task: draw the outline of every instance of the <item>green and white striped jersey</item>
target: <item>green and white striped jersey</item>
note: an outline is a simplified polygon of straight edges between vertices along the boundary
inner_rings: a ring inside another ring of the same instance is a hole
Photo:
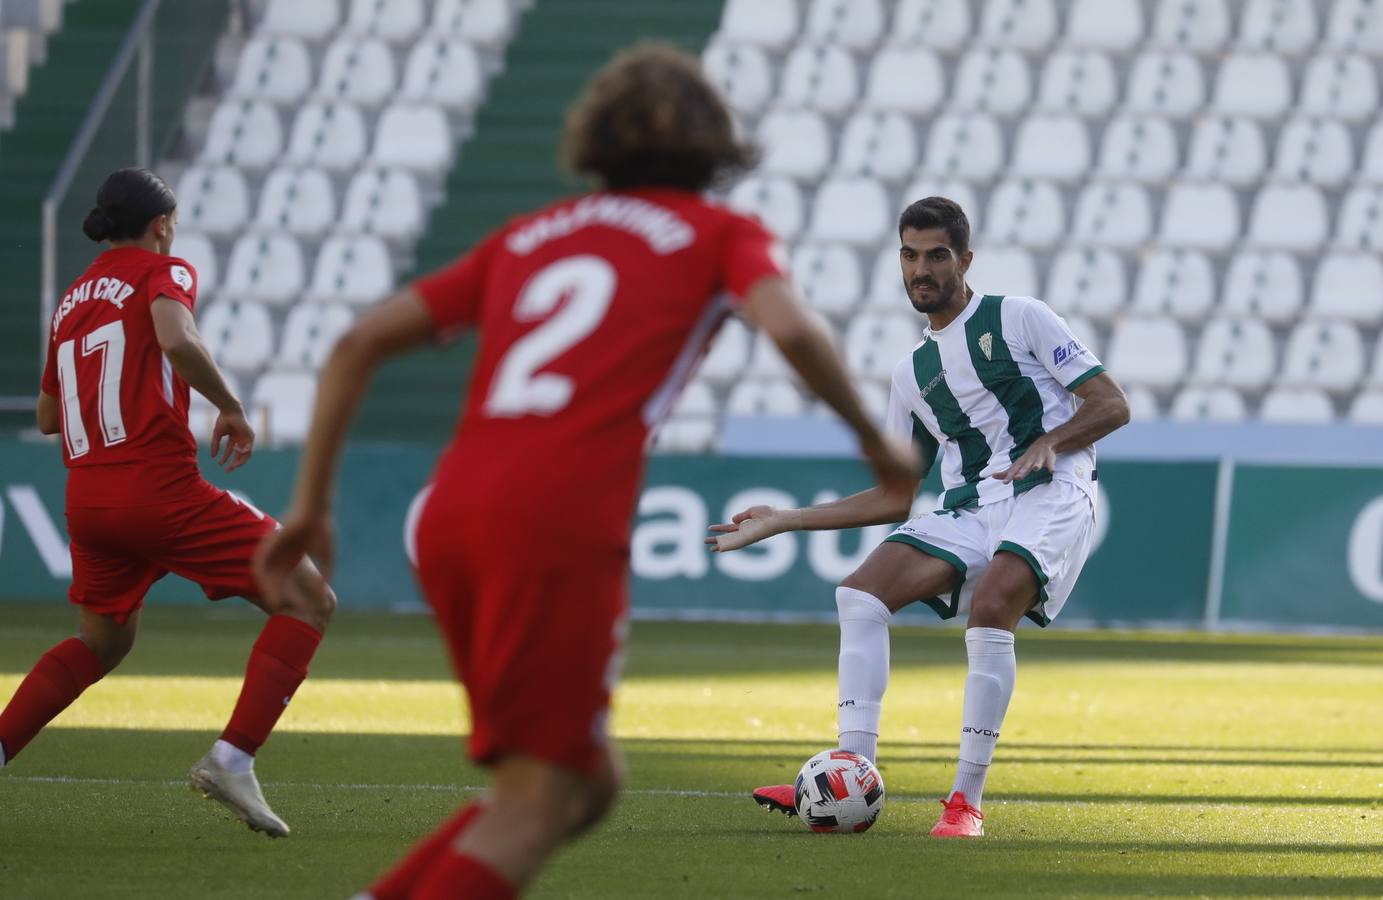
[[[929,469],[941,447],[942,509],[988,505],[1057,478],[1078,484],[1094,499],[1095,452],[1093,446],[1058,455],[1055,474],[1043,470],[1008,485],[991,477],[1019,458],[1036,438],[1072,419],[1078,402],[1070,392],[1105,369],[1074,335],[1063,319],[1042,302],[1031,297],[975,295],[956,319],[942,329],[928,329],[915,349],[895,367],[885,427],[900,438],[911,438],[921,449],[925,471]]]

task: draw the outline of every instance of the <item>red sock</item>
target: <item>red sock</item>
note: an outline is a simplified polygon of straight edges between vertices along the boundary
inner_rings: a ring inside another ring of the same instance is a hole
[[[452,853],[444,853],[423,877],[412,895],[413,900],[507,900],[515,900],[518,892],[508,881],[487,864],[469,856]]]
[[[285,615],[272,615],[256,641],[250,656],[241,693],[221,739],[251,755],[265,742],[298,687],[307,675],[307,668],[322,638],[322,634],[305,622]]]
[[[404,859],[389,872],[376,881],[367,893],[376,900],[408,900],[423,875],[449,846],[470,824],[482,810],[480,803],[473,803],[464,807],[430,834],[415,845]]]
[[[22,682],[8,705],[0,715],[0,745],[3,745],[6,763],[12,760],[45,725],[77,699],[83,691],[102,678],[105,673],[99,660],[83,641],[74,637],[59,643],[42,656]]]

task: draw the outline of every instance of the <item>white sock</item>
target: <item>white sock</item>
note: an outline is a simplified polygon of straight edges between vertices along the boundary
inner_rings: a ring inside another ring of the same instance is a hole
[[[211,753],[213,759],[226,770],[234,774],[243,774],[253,771],[254,757],[237,747],[223,740],[218,739],[213,746]]]
[[[969,666],[965,686],[958,770],[951,793],[964,792],[967,801],[977,809],[981,806],[985,781],[1016,679],[1016,664],[1013,633],[1002,629],[975,627],[967,629],[965,636]]]
[[[888,624],[892,614],[877,597],[863,591],[845,587],[837,587],[836,597],[840,626],[840,648],[838,666],[838,723],[840,747],[863,755],[873,763],[876,759],[882,699],[887,686],[889,671],[889,641]]]

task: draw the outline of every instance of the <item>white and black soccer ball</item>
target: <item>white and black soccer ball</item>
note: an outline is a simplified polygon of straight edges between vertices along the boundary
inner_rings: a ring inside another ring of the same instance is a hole
[[[812,831],[820,833],[860,833],[871,827],[882,811],[885,798],[884,782],[876,767],[867,759],[851,751],[833,749],[820,752],[808,760],[799,772],[794,785],[795,804],[800,818]]]

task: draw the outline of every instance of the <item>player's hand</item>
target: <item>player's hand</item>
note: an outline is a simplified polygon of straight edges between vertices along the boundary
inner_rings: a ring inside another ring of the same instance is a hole
[[[1024,454],[1006,470],[995,473],[992,477],[1007,483],[1013,482],[1039,470],[1054,472],[1056,463],[1056,453],[1050,440],[1045,435],[1035,440]]]
[[[294,571],[306,555],[310,555],[316,562],[323,579],[329,582],[334,558],[334,538],[332,524],[329,515],[305,515],[290,511],[285,517],[279,529],[266,535],[255,553],[254,570],[257,581],[266,596],[274,596],[283,590]]]
[[[233,471],[248,461],[252,454],[255,441],[255,433],[243,411],[229,413],[219,412],[214,424],[210,448],[211,454],[227,472]],[[224,438],[225,448],[223,453],[221,447]]]
[[[734,516],[731,523],[711,525],[709,530],[718,534],[706,538],[705,542],[712,552],[726,552],[743,548],[779,533],[801,529],[801,510],[782,510],[767,506],[754,506]]]
[[[875,473],[881,492],[890,499],[898,499],[901,506],[910,506],[919,481],[919,458],[912,447],[886,435],[881,435],[877,440],[861,444],[861,451]]]

